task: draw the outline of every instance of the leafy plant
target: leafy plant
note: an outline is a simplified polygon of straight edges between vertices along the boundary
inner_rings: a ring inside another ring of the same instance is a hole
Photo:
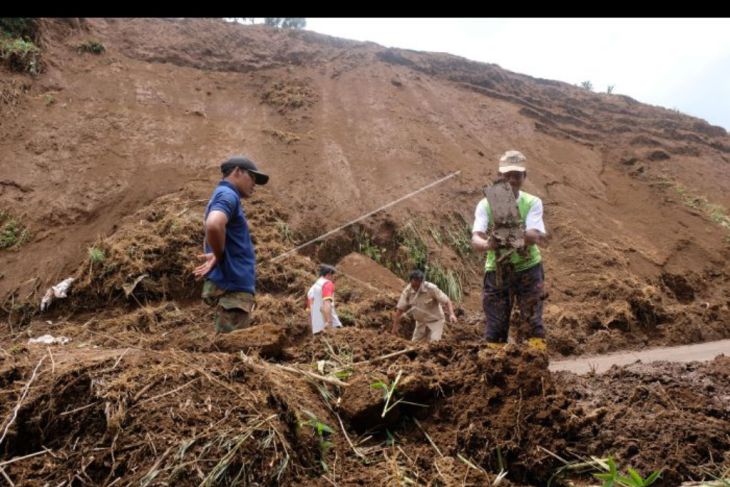
[[[704,197],[691,194],[687,188],[678,183],[673,183],[674,189],[681,198],[682,203],[687,207],[701,211],[712,221],[722,227],[726,230],[730,231],[730,217],[723,206],[711,203]]]
[[[89,259],[92,264],[100,263],[104,261],[106,257],[103,250],[95,247],[88,248]]]
[[[428,258],[428,250],[423,238],[413,222],[409,221],[399,233],[400,244],[404,246],[408,249],[408,256],[410,261],[410,265],[417,268],[423,268],[427,262]]]
[[[38,23],[36,18],[12,17],[0,17],[0,31],[7,36],[32,40],[36,37],[38,29]]]
[[[85,53],[100,54],[105,51],[105,47],[102,43],[95,41],[89,41],[78,46],[77,47],[77,51],[80,53]]]
[[[313,431],[317,437],[319,442],[320,458],[320,462],[323,470],[328,471],[328,466],[325,459],[328,451],[334,446],[334,443],[328,440],[329,435],[333,434],[334,430],[328,425],[317,418],[314,414],[309,411],[304,410],[304,413],[310,418],[306,421],[300,423],[300,426],[309,426]]]
[[[376,245],[366,233],[360,232],[357,237],[358,247],[358,251],[364,255],[379,263],[383,262],[382,261],[382,257],[383,253],[381,248]]]
[[[591,81],[587,80],[580,83],[580,86],[585,89],[591,91],[593,90],[593,86]]]
[[[0,37],[0,58],[10,69],[20,72],[27,72],[35,76],[40,73],[40,50],[33,42],[20,38],[16,38]]]
[[[429,231],[433,239],[436,243],[436,244],[441,245],[443,244],[443,237],[439,229],[435,226],[429,226]]]
[[[283,28],[302,29],[306,26],[306,18],[265,18],[265,25],[273,27]]]
[[[457,273],[450,269],[445,269],[436,263],[432,263],[426,270],[426,279],[434,284],[446,294],[447,294],[452,301],[459,302],[463,299],[463,287],[460,279]]]
[[[385,444],[390,447],[395,446],[396,442],[395,436],[391,433],[389,429],[386,428],[386,440]]]
[[[623,475],[619,472],[616,464],[610,456],[606,460],[594,458],[596,464],[605,470],[605,473],[593,474],[594,477],[604,482],[602,487],[647,487],[653,484],[661,475],[661,470],[652,472],[647,478],[643,478],[637,471],[630,467],[627,468],[628,475]]]
[[[31,235],[28,229],[15,218],[5,211],[0,210],[0,250],[10,249],[19,247],[31,239]]]
[[[451,248],[455,250],[460,257],[465,258],[473,254],[471,246],[471,240],[472,236],[471,227],[461,214],[457,214],[459,220],[455,222],[455,225],[447,231],[448,242]]]
[[[391,405],[390,402],[396,394],[397,389],[397,385],[402,375],[402,370],[400,370],[392,384],[385,381],[380,380],[371,384],[370,387],[376,389],[382,389],[383,391],[385,403],[381,417],[383,418],[394,408],[399,404],[404,404],[422,407],[427,407],[427,405],[406,401],[401,398],[396,400]]]

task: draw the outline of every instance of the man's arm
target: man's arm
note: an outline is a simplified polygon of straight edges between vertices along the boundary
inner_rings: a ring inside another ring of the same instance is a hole
[[[454,324],[457,320],[457,318],[455,314],[452,301],[450,299],[446,302],[446,306],[448,310],[449,314],[449,321]]]
[[[209,213],[205,223],[206,235],[206,240],[213,253],[207,253],[198,255],[198,259],[204,262],[194,269],[193,273],[196,278],[201,278],[210,272],[217,264],[223,260],[226,234],[226,225],[228,221],[227,215],[221,211],[214,210]]]
[[[392,327],[391,331],[393,334],[397,334],[398,329],[400,321],[401,318],[404,312],[400,309],[396,309],[394,314]]]
[[[433,295],[436,299],[442,306],[446,306],[447,310],[449,314],[449,321],[454,324],[457,320],[454,311],[453,304],[449,297],[444,292],[434,285],[432,289]]]
[[[528,245],[532,244],[536,244],[541,246],[545,246],[549,243],[549,238],[548,234],[535,229],[530,229],[525,232],[525,243]]]
[[[496,249],[496,243],[494,240],[487,237],[487,232],[489,221],[489,217],[485,200],[481,200],[477,205],[475,211],[471,242],[472,248],[476,251],[486,251]]]
[[[497,250],[497,244],[496,240],[487,236],[486,232],[476,231],[472,233],[472,238],[471,243],[473,250],[480,251]]]
[[[205,222],[206,232],[206,240],[218,262],[222,262],[224,253],[226,234],[226,225],[228,221],[227,215],[221,211],[214,210],[210,212]]]
[[[543,219],[543,208],[542,201],[538,198],[537,200],[530,209],[526,217],[525,243],[528,245],[533,244],[537,244],[541,246],[546,246],[549,240],[545,227]]]

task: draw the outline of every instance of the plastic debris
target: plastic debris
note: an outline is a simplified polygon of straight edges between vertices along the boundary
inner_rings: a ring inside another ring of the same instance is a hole
[[[66,298],[70,286],[75,279],[72,277],[70,277],[49,288],[42,299],[40,307],[41,312],[42,312],[49,308],[52,302],[56,298]]]
[[[65,344],[72,340],[67,337],[63,336],[57,337],[47,334],[36,338],[29,339],[28,344],[46,344],[48,345],[53,344]]]

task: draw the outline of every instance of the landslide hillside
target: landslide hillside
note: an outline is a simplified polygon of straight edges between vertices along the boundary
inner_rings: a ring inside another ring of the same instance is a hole
[[[467,246],[474,209],[504,150],[519,149],[529,158],[525,190],[542,198],[551,243],[543,252],[549,293],[545,313],[550,357],[730,338],[730,192],[730,138],[725,129],[677,112],[559,82],[535,78],[446,54],[393,49],[311,33],[198,19],[40,19],[36,41],[41,50],[38,74],[21,73],[6,63],[0,71],[0,217],[5,245],[0,254],[2,428],[0,467],[17,485],[206,484],[395,484],[484,485],[505,469],[512,485],[544,485],[563,464],[557,458],[613,455],[646,471],[664,467],[663,482],[670,486],[728,468],[729,427],[727,358],[702,365],[633,366],[586,378],[548,372],[547,358],[512,344],[502,356],[482,348],[480,291],[482,259]],[[200,285],[189,275],[202,244],[202,209],[219,177],[218,164],[232,154],[248,154],[272,179],[245,203],[260,264],[255,328],[223,338],[212,335],[211,311],[199,302]],[[424,264],[459,303],[460,319],[440,344],[419,347],[386,333],[400,283],[412,264]],[[310,339],[302,297],[321,261],[351,268],[338,284],[338,306],[347,329]],[[270,260],[296,246],[459,170],[458,175],[281,260]],[[76,278],[68,297],[39,314],[38,303],[48,287],[69,276]],[[27,340],[45,333],[72,339],[66,345],[38,346]],[[387,392],[406,401],[389,410]],[[29,460],[4,462],[41,451]]]

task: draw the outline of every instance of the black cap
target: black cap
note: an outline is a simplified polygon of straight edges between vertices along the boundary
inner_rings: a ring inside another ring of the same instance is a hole
[[[424,272],[419,269],[415,269],[410,273],[409,278],[411,280],[416,280],[423,281],[425,277]]]
[[[320,276],[324,276],[330,274],[330,273],[334,274],[336,271],[335,267],[327,264],[321,264],[319,270],[319,274]]]
[[[269,176],[259,171],[254,162],[247,158],[242,156],[233,156],[221,164],[221,171],[224,175],[234,168],[239,167],[246,170],[251,173],[254,177],[257,185],[264,185],[269,181]]]

